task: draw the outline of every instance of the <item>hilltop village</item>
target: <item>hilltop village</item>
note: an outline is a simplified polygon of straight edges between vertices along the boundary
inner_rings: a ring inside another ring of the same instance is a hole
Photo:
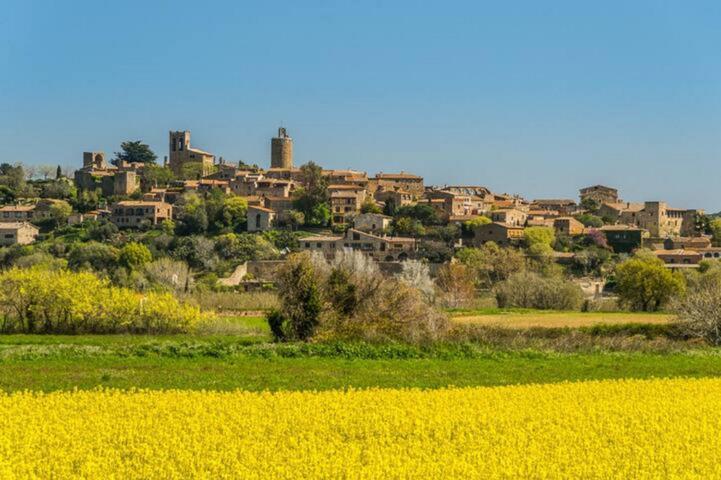
[[[0,244],[6,248],[5,263],[20,255],[20,247],[38,242],[55,244],[71,235],[104,244],[140,239],[153,252],[170,252],[172,258],[183,259],[212,285],[256,285],[264,276],[264,263],[281,261],[291,251],[313,250],[331,260],[341,249],[359,250],[381,264],[384,271],[398,271],[402,262],[411,258],[438,265],[452,261],[461,248],[489,246],[518,250],[522,255],[542,258],[586,277],[605,277],[604,263],[644,248],[649,250],[670,269],[697,269],[703,260],[721,258],[712,223],[702,210],[673,208],[660,200],[637,202],[624,201],[614,187],[597,185],[580,188],[578,200],[559,198],[524,199],[520,196],[494,192],[484,185],[426,185],[422,177],[410,172],[379,172],[371,176],[362,170],[328,170],[311,162],[298,166],[294,163],[293,138],[282,127],[271,141],[271,155],[268,168],[227,161],[191,144],[191,131],[169,131],[168,152],[162,161],[142,142],[125,142],[112,159],[99,150],[82,153],[82,167],[66,176],[59,166],[54,174],[47,166],[39,173],[28,166],[3,164],[0,173]],[[547,246],[532,248],[528,240],[540,234]],[[103,263],[99,258],[74,259],[66,252],[70,262]]]

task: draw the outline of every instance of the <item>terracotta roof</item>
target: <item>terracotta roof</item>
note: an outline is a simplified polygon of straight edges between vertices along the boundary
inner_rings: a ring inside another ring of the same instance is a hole
[[[0,230],[16,230],[22,228],[31,228],[35,230],[39,231],[38,227],[27,222],[0,222]]]
[[[114,205],[130,207],[135,206],[141,207],[150,206],[165,206],[170,207],[170,204],[165,202],[143,201],[119,201]]]
[[[419,176],[404,172],[399,173],[380,173],[376,174],[376,179],[406,179],[423,180],[423,178]]]
[[[7,206],[0,207],[0,211],[17,212],[24,212],[31,211],[35,210],[36,206],[34,205],[5,205]]]

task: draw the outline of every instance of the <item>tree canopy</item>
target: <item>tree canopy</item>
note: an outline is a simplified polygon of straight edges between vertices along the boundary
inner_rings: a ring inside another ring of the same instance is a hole
[[[131,163],[135,162],[147,164],[156,164],[157,157],[147,144],[142,143],[141,139],[136,141],[128,141],[121,143],[121,152],[115,152],[115,159],[113,159],[113,164],[118,165],[120,161],[131,162]]]

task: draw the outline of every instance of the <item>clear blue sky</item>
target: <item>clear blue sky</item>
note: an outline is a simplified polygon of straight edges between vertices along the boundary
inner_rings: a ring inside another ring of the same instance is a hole
[[[312,160],[330,168],[352,167],[370,172],[407,170],[423,175],[428,183],[482,184],[500,192],[520,193],[528,197],[575,197],[579,187],[598,182],[617,186],[626,200],[667,200],[674,206],[721,211],[721,26],[721,1],[437,1],[268,1],[61,1],[6,0],[0,4],[0,161],[80,165],[82,150],[116,151],[124,139],[143,139],[163,158],[167,153],[167,130],[192,129],[194,145],[229,159],[268,165],[270,139],[281,122],[294,138],[296,163]]]

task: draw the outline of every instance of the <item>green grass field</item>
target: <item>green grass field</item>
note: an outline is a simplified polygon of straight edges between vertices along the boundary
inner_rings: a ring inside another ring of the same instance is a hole
[[[47,391],[61,389],[106,387],[166,389],[170,388],[199,389],[294,390],[379,387],[413,387],[426,388],[537,383],[613,378],[688,377],[721,376],[721,350],[689,344],[679,350],[657,351],[609,351],[592,347],[570,353],[536,348],[499,348],[485,344],[441,344],[426,348],[403,345],[333,344],[271,344],[267,325],[262,317],[222,317],[208,326],[204,334],[155,336],[129,335],[0,335],[0,389],[7,391],[30,389]],[[620,332],[618,323],[590,334],[588,329],[558,328],[558,312],[544,313],[516,311],[482,313],[499,317],[549,318],[554,320],[546,324],[552,337],[559,331],[573,339],[577,334],[608,336],[623,335],[637,339],[639,332]],[[586,316],[598,318],[597,314],[564,314],[570,319]],[[638,321],[644,317],[632,314],[628,318]],[[642,342],[657,342],[651,337]]]

